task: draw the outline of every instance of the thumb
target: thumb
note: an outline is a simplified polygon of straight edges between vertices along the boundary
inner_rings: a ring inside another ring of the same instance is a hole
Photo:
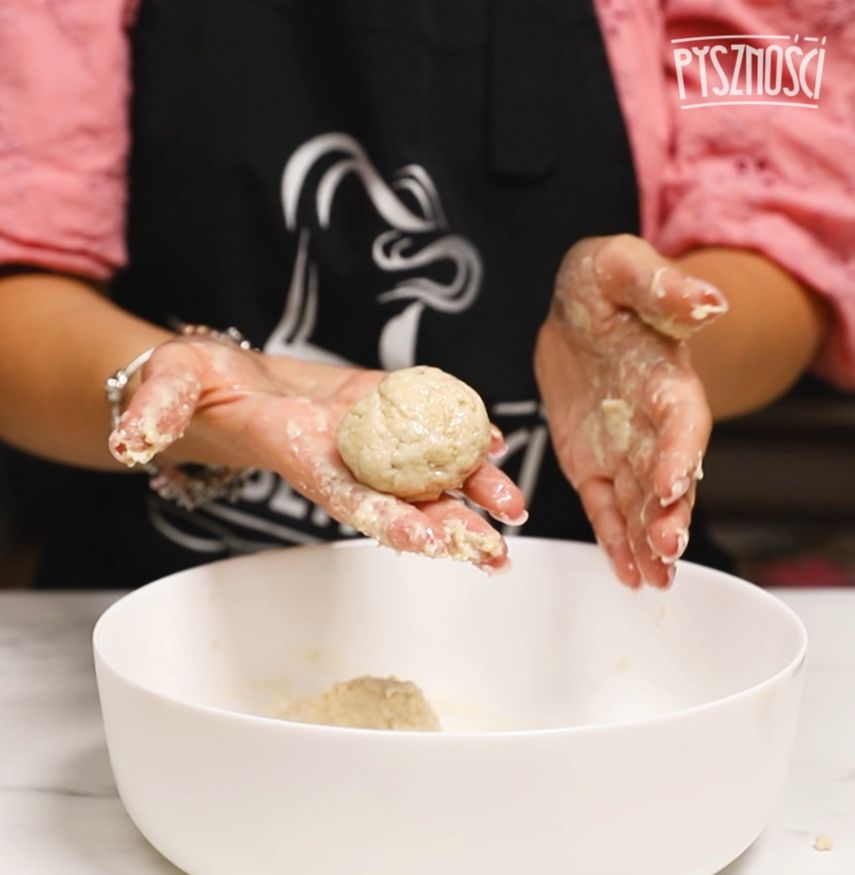
[[[156,348],[143,370],[142,382],[108,439],[110,451],[117,460],[129,466],[148,463],[157,454],[181,438],[195,411],[201,392],[201,371],[196,354],[187,344],[167,342]]]
[[[640,319],[660,333],[676,340],[684,340],[729,310],[726,298],[718,288],[703,280],[686,275],[646,242],[631,235],[618,235],[605,240],[593,255],[593,271],[604,293],[614,304],[634,311]]]

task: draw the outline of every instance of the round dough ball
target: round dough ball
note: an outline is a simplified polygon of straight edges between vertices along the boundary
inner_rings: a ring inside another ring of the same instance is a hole
[[[391,372],[372,392],[358,401],[344,417],[337,431],[338,449],[344,461],[357,480],[379,491],[393,494],[410,502],[437,499],[444,491],[459,488],[467,478],[486,458],[491,438],[489,419],[481,397],[468,385],[437,368],[420,366]]]
[[[316,698],[300,702],[283,712],[280,716],[297,722],[346,727],[395,730],[440,731],[440,726],[436,715],[419,688],[411,682],[388,678],[364,676],[347,682],[337,684]]]

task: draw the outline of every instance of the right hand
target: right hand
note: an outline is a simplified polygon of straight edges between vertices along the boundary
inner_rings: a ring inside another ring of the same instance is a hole
[[[108,441],[114,457],[129,466],[148,461],[161,452],[166,465],[190,462],[272,470],[337,520],[396,550],[464,559],[485,570],[500,571],[508,567],[507,546],[503,538],[478,513],[448,494],[435,501],[411,504],[358,483],[341,460],[334,439],[339,422],[354,402],[372,390],[384,376],[384,372],[299,361],[293,358],[252,352],[209,338],[187,336],[165,342],[157,347],[142,372],[142,381]],[[485,462],[468,478],[461,492],[499,521],[518,524],[525,515],[523,494],[510,479],[491,463]],[[504,444],[497,432],[491,451],[499,452]]]

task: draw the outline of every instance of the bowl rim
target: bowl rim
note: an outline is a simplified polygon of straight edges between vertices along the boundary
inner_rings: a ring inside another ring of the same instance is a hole
[[[202,566],[195,566],[172,573],[121,595],[99,615],[92,632],[91,639],[96,668],[105,668],[118,680],[137,691],[171,706],[210,716],[215,719],[264,727],[269,730],[277,725],[283,732],[330,733],[336,736],[399,739],[398,743],[442,744],[463,739],[528,739],[570,735],[579,736],[640,730],[700,717],[706,713],[726,709],[779,684],[786,676],[796,674],[805,662],[808,648],[808,633],[803,621],[791,607],[759,586],[729,573],[679,559],[677,567],[696,568],[713,575],[729,586],[744,589],[785,615],[794,625],[800,636],[798,651],[781,669],[759,682],[729,695],[655,716],[611,723],[589,723],[572,726],[502,730],[397,731],[303,723],[272,716],[249,714],[223,707],[192,702],[153,689],[127,676],[106,657],[99,643],[104,627],[114,611],[126,610],[128,602],[153,589],[172,585],[176,578],[198,571]],[[377,549],[376,541],[360,538],[278,547],[203,564],[215,567],[227,563],[251,562],[256,556],[295,550],[332,549]],[[573,540],[512,535],[507,537],[511,546],[515,542],[573,545],[602,556],[599,545]],[[614,585],[623,585],[615,578]],[[100,701],[101,687],[99,682],[98,691]]]

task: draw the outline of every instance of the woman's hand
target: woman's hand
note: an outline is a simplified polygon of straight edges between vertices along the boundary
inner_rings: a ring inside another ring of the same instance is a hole
[[[210,338],[182,337],[159,345],[143,370],[142,381],[109,441],[114,457],[129,465],[146,462],[164,450],[166,463],[194,462],[266,469],[277,472],[299,492],[325,509],[332,517],[397,550],[468,560],[484,570],[501,571],[507,566],[507,547],[501,536],[480,515],[452,496],[414,505],[358,484],[340,458],[335,443],[336,428],[351,405],[372,389],[385,376],[382,372],[302,362],[291,358],[249,352]],[[491,463],[484,463],[468,478],[461,492],[501,522],[519,523],[525,514],[521,490]],[[503,442],[497,431],[492,451],[500,452]]]
[[[685,340],[727,310],[725,298],[714,286],[683,274],[645,242],[630,235],[585,239],[568,251],[559,270],[553,307],[538,337],[535,365],[554,445],[563,471],[577,490],[600,544],[605,548],[621,581],[636,588],[643,581],[665,587],[673,580],[674,564],[686,548],[696,482],[702,475],[701,463],[711,430],[711,417],[702,385],[691,364]]]

